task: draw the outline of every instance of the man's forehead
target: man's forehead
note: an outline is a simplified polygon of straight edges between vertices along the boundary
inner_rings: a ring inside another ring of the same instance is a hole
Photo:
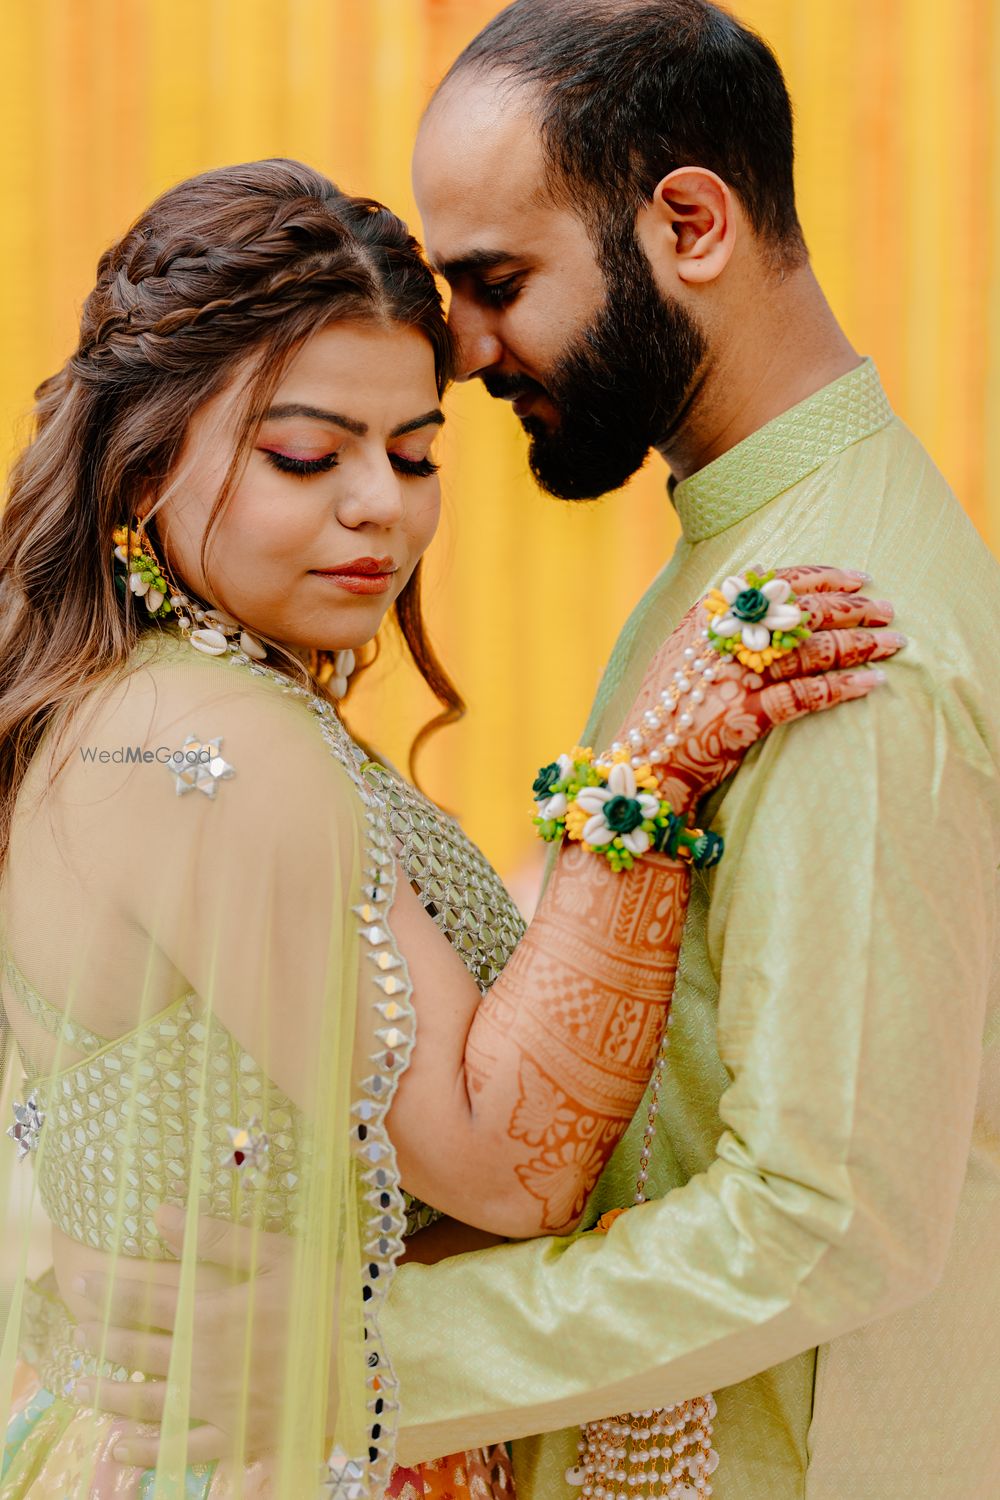
[[[545,162],[537,123],[521,90],[511,90],[487,79],[455,80],[435,99],[419,129],[414,155],[414,188],[423,223],[428,253],[437,265],[465,257],[474,252],[517,251],[516,239],[530,230],[529,221],[550,205],[546,191]]]

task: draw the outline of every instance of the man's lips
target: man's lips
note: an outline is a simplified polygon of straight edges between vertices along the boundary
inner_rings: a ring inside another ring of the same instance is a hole
[[[374,558],[362,557],[332,568],[311,570],[318,576],[326,578],[349,592],[360,594],[375,594],[387,591],[397,570],[393,557]]]

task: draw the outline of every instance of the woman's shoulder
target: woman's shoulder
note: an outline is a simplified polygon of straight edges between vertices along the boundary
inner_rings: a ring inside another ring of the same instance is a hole
[[[120,673],[93,686],[61,728],[52,767],[72,799],[117,801],[122,810],[147,807],[190,791],[215,798],[224,782],[233,782],[228,802],[244,807],[251,801],[262,818],[276,802],[287,814],[317,795],[354,796],[345,767],[331,750],[312,709],[313,695],[274,672],[255,673],[245,664],[201,655],[182,639],[166,637],[142,640]]]

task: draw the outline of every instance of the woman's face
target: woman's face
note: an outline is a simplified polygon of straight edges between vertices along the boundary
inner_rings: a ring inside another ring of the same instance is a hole
[[[205,404],[192,422],[178,468],[179,484],[155,512],[171,563],[192,592],[232,613],[245,626],[293,647],[336,649],[360,646],[372,638],[434,535],[440,510],[440,489],[430,451],[441,422],[432,347],[421,333],[402,326],[343,321],[316,333],[292,358],[253,441],[246,466],[217,523],[208,548],[206,577],[198,559],[208,519],[235,450],[238,398],[247,375]]]

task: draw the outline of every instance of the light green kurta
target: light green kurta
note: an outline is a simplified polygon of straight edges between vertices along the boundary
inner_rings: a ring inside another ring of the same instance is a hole
[[[875,696],[773,734],[713,800],[709,815],[728,840],[723,864],[695,881],[675,999],[675,1027],[651,1182],[659,1200],[620,1218],[608,1235],[514,1245],[400,1273],[381,1323],[403,1388],[403,1461],[548,1429],[552,1436],[516,1445],[519,1500],[560,1500],[574,1494],[562,1477],[576,1450],[576,1422],[716,1391],[717,1500],[983,1500],[1000,1494],[1000,1351],[1000,1006],[995,955],[997,924],[1000,571],[923,449],[892,413],[868,360],[676,487],[673,498],[685,530],[674,556],[625,625],[583,740],[605,745],[620,728],[653,651],[696,598],[742,566],[819,562],[869,570],[873,597],[891,597],[910,643]],[[631,1199],[643,1109],[594,1193],[588,1219]]]

